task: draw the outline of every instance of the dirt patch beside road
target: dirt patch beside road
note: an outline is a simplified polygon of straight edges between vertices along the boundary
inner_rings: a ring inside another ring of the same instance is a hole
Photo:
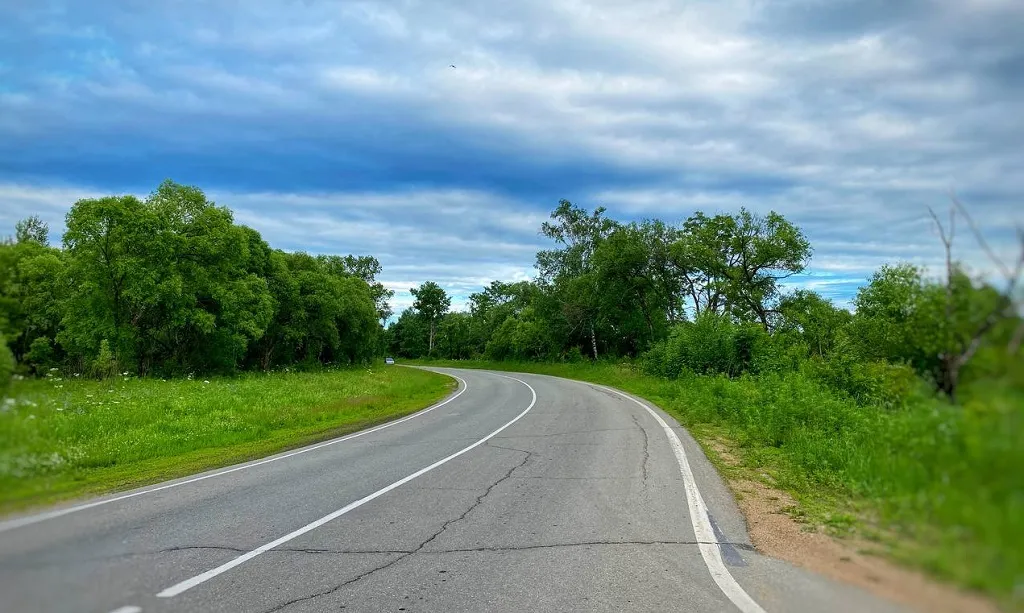
[[[752,542],[760,552],[839,581],[855,585],[887,599],[922,611],[941,613],[998,613],[999,609],[989,600],[937,582],[921,573],[901,567],[880,557],[862,554],[865,543],[833,537],[818,527],[810,526],[795,519],[790,513],[799,506],[789,495],[760,481],[723,475],[736,495],[738,504],[746,519]],[[709,445],[722,461],[728,465],[739,466],[739,462],[722,441],[713,441]]]

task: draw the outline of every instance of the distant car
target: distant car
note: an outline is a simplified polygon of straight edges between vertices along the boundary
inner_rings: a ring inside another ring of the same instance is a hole
[[[391,365],[395,364],[395,360],[391,357],[386,357],[385,360],[385,364],[390,365]]]

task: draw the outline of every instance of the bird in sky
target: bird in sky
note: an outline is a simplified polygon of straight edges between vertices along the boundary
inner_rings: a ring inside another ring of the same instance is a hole
[[[452,64],[452,65],[449,66],[452,68],[456,68],[456,66]]]

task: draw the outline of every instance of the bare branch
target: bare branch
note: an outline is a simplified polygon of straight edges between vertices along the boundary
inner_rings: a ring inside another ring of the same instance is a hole
[[[1009,280],[1012,278],[1010,268],[999,258],[995,254],[987,242],[965,207],[958,199],[955,194],[951,194],[951,199],[955,208],[966,220],[976,240],[988,257],[1000,270],[1005,277]],[[1018,227],[1018,234],[1021,235],[1021,229]],[[1018,269],[1015,276],[1019,274],[1019,265]],[[1024,241],[1024,235],[1021,240]]]

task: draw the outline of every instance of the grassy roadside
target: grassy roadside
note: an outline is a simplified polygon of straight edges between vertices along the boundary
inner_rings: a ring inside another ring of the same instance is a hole
[[[789,512],[810,527],[825,527],[831,534],[874,541],[878,552],[936,577],[992,596],[1014,611],[1024,607],[1024,437],[1020,391],[987,384],[984,390],[964,390],[964,406],[953,407],[930,397],[918,398],[901,410],[861,406],[800,375],[728,378],[692,375],[673,380],[642,375],[628,365],[598,364],[497,363],[480,361],[434,362],[430,365],[540,373],[606,384],[637,394],[662,407],[689,429],[727,477],[756,478],[790,494],[799,504]],[[724,446],[735,460],[727,463],[717,451]]]
[[[283,372],[204,380],[167,380],[122,377],[104,381],[53,378],[15,381],[8,399],[0,408],[0,512],[8,512],[89,494],[99,494],[152,483],[251,459],[359,430],[422,409],[455,389],[455,382],[444,376],[417,370],[378,366],[308,373]]]

